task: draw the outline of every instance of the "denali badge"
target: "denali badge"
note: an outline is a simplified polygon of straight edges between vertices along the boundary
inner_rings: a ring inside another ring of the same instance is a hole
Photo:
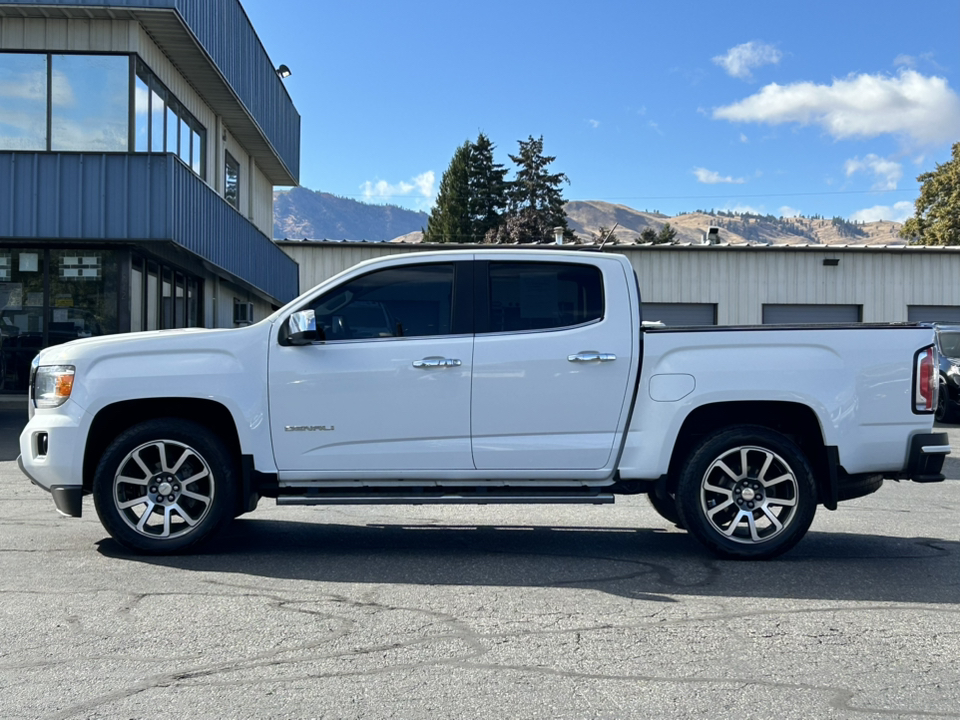
[[[327,431],[334,431],[336,426],[310,425],[304,425],[300,426],[285,426],[285,432],[304,432]]]

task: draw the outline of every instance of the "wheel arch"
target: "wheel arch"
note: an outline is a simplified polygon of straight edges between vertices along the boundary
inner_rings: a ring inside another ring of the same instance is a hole
[[[112,441],[124,430],[147,420],[166,418],[189,420],[203,426],[219,437],[236,462],[238,473],[241,467],[241,446],[235,420],[227,407],[214,400],[193,398],[161,397],[116,402],[99,410],[91,423],[84,451],[83,470],[83,488],[86,493],[92,491],[94,474],[99,460]]]
[[[670,460],[667,480],[669,492],[675,491],[683,464],[700,442],[706,437],[722,429],[740,425],[760,426],[781,433],[797,444],[806,456],[814,472],[820,503],[826,503],[829,509],[835,509],[835,501],[831,502],[835,495],[837,464],[836,450],[826,445],[821,424],[814,410],[805,404],[780,401],[735,401],[708,404],[695,409],[685,419],[678,434]]]

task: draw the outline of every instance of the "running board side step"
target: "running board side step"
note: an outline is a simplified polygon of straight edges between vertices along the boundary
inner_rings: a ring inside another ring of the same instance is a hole
[[[277,505],[291,506],[298,505],[428,505],[485,504],[612,504],[615,500],[614,495],[609,493],[571,493],[481,494],[467,493],[463,494],[393,493],[351,494],[323,493],[313,493],[304,495],[281,495],[276,499]]]

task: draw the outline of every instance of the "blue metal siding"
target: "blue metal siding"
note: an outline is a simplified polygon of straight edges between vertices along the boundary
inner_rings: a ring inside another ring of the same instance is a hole
[[[0,152],[0,239],[64,241],[68,242],[165,240],[173,242],[285,303],[298,295],[298,265],[172,154],[120,154]]]
[[[124,8],[169,9],[178,11],[184,22],[216,65],[294,178],[299,179],[300,147],[300,117],[244,10],[238,0],[17,0],[17,2],[0,2],[0,5],[10,4],[75,7],[105,7],[114,6]]]

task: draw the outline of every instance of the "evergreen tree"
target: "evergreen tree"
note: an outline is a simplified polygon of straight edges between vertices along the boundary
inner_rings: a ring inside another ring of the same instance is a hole
[[[507,191],[509,213],[507,222],[487,235],[487,242],[532,243],[551,242],[554,236],[554,227],[562,227],[565,240],[574,240],[574,235],[569,229],[563,206],[565,202],[560,187],[564,182],[570,182],[564,173],[549,173],[548,167],[556,157],[543,155],[543,139],[530,136],[527,141],[519,141],[519,154],[508,156],[517,167],[516,177],[510,184]]]
[[[664,244],[673,242],[677,235],[677,231],[672,228],[669,223],[664,223],[656,237],[656,244]]]
[[[455,151],[448,168],[442,176],[436,203],[429,217],[427,226],[423,233],[423,242],[448,243],[470,242],[474,240],[472,223],[470,217],[470,167],[472,151],[472,145],[468,140]]]
[[[906,221],[900,232],[901,236],[910,239],[912,243],[924,245],[960,245],[960,141],[952,146],[952,159],[942,164],[937,164],[936,169],[918,176],[917,180],[921,183],[920,194],[915,203],[916,215]]]
[[[646,243],[657,243],[657,232],[653,228],[647,227],[640,234],[640,238],[641,242]]]
[[[469,193],[468,212],[471,225],[472,242],[480,242],[489,231],[494,230],[503,223],[503,213],[507,207],[507,184],[505,178],[507,171],[503,165],[494,161],[493,151],[495,147],[486,135],[480,132],[476,141],[471,146],[469,161],[468,183]]]

